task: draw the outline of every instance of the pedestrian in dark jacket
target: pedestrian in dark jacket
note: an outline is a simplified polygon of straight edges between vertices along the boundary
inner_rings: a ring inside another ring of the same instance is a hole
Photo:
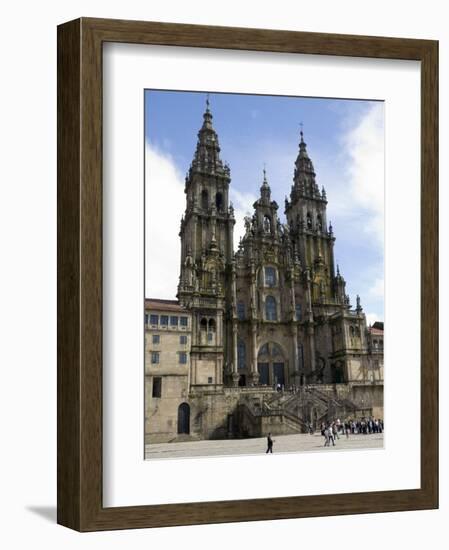
[[[266,453],[272,453],[273,451],[273,442],[274,442],[272,438],[271,437],[271,433],[269,433],[267,437],[267,448]]]

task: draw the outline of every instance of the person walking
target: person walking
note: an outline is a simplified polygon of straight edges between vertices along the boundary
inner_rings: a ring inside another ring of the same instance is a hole
[[[274,442],[272,438],[271,437],[271,433],[268,433],[267,440],[267,448],[266,453],[272,453],[273,451],[273,444]]]
[[[333,432],[334,428],[333,424],[328,426],[329,438],[329,445],[330,447],[330,442],[332,442],[332,445],[335,446],[335,442],[334,431]]]
[[[325,441],[324,446],[329,446],[330,441],[329,434],[329,427],[325,426],[323,430],[322,431],[323,436],[324,434]]]
[[[332,424],[332,431],[334,439],[334,440],[339,439],[338,428],[337,424],[334,421]]]

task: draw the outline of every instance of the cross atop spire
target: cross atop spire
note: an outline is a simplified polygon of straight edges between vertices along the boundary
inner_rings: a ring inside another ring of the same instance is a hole
[[[203,128],[210,129],[208,130],[213,130],[212,123],[213,116],[210,110],[210,95],[208,92],[206,95],[206,107],[205,111],[203,115],[204,122],[203,123]]]
[[[263,185],[266,185],[267,187],[268,184],[266,176],[266,164],[264,161],[263,170]]]

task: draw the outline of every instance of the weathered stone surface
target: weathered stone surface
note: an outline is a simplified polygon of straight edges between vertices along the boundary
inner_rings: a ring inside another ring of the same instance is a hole
[[[383,322],[368,328],[359,295],[352,310],[346,291],[346,283],[334,261],[334,231],[327,219],[327,197],[324,189],[319,190],[313,165],[301,132],[298,156],[294,164],[292,193],[285,203],[286,225],[280,222],[277,202],[273,199],[265,170],[253,214],[245,218],[245,233],[236,252],[233,247],[234,210],[229,202],[230,168],[221,161],[218,137],[213,127],[209,104],[204,114],[196,151],[186,177],[186,209],[180,226],[181,256],[178,301],[150,300],[146,301],[145,388],[145,438],[151,442],[190,438],[212,439],[259,436],[268,430],[281,434],[304,432],[309,423],[315,424],[338,417],[383,416]],[[173,317],[187,317],[187,326],[170,324]],[[160,363],[151,363],[153,353],[160,351]],[[186,363],[179,362],[180,353],[186,353]],[[160,344],[153,343],[153,336],[160,335]],[[152,315],[157,317],[159,323],[151,324]],[[181,345],[180,335],[186,336],[186,343]]]

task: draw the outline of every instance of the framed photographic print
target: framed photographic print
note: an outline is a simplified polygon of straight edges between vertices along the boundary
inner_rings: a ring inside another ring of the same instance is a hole
[[[82,531],[287,518],[436,508],[438,504],[437,208],[438,160],[438,43],[433,41],[82,18],[58,27],[58,523]]]

